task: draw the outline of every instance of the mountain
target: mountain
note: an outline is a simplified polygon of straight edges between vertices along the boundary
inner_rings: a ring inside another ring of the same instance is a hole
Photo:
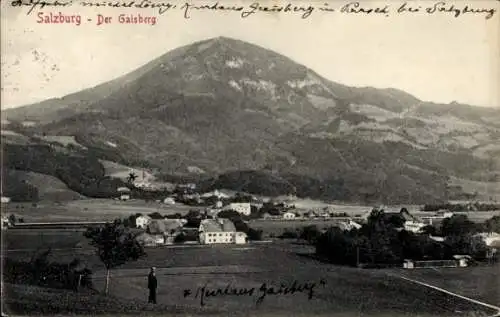
[[[153,169],[165,177],[197,177],[206,188],[222,187],[275,194],[294,192],[298,195],[327,199],[417,203],[450,198],[450,179],[482,181],[491,186],[498,186],[500,143],[500,113],[497,109],[476,107],[456,103],[440,104],[425,102],[405,92],[396,89],[356,88],[335,83],[284,56],[258,46],[234,39],[220,37],[199,42],[173,50],[125,76],[69,96],[1,112],[8,124],[3,130],[39,138],[43,136],[70,139],[79,144],[78,155],[86,155],[131,166],[143,166]],[[20,169],[13,157],[8,168]]]

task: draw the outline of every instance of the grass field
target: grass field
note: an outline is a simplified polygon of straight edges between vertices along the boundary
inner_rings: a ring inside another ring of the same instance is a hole
[[[318,229],[327,228],[331,227],[338,223],[338,219],[332,218],[334,219],[321,220],[323,219],[313,220],[284,220],[276,221],[262,220],[258,220],[250,221],[249,226],[254,229],[262,230],[267,237],[271,234],[278,236],[284,232],[285,230],[289,230],[293,231],[310,225],[314,225],[318,227]]]
[[[181,205],[167,205],[154,202],[147,202],[140,200],[121,201],[109,199],[85,199],[58,203],[40,203],[35,206],[27,203],[13,203],[2,206],[2,211],[6,214],[14,214],[19,217],[23,217],[26,222],[46,222],[69,221],[110,221],[119,217],[127,217],[135,213],[150,214],[148,213],[158,212],[164,215],[179,213],[186,214],[192,207]]]
[[[28,203],[11,203],[2,205],[2,212],[6,214],[14,214],[18,217],[24,218],[25,222],[46,222],[69,221],[107,221],[112,220],[118,217],[126,217],[132,214],[139,213],[146,214],[158,212],[164,215],[179,213],[184,215],[191,209],[203,209],[200,207],[192,207],[180,204],[172,205],[167,205],[155,202],[147,202],[140,200],[121,201],[109,199],[82,199],[77,200],[58,202],[41,202],[35,205]],[[286,228],[293,228],[306,225],[304,221],[287,221],[281,222],[275,221],[267,223],[258,221],[260,222],[255,222],[255,226],[274,231],[279,232]],[[368,206],[346,205],[331,205],[331,211],[339,213],[345,212],[351,217],[364,214],[372,209]],[[492,211],[490,212],[475,212],[461,213],[466,215],[473,221],[482,222],[495,215],[500,215],[500,211]],[[297,207],[302,209],[307,208],[319,208],[319,206],[326,206],[326,204],[316,201],[306,200],[297,200]],[[409,210],[417,216],[425,216],[433,213],[419,212],[417,206],[408,206]],[[320,226],[336,222],[335,218],[324,222],[323,220],[313,221]],[[391,207],[385,207],[385,210],[392,211],[399,211],[401,206],[395,206]]]
[[[437,286],[446,289],[451,289],[455,290],[462,295],[473,298],[495,305],[500,304],[500,263],[490,266],[480,266],[464,268],[438,269],[430,269],[406,270],[401,272],[404,276]]]
[[[309,247],[280,242],[269,244],[252,244],[241,246],[162,247],[147,250],[148,256],[136,262],[129,262],[111,273],[110,294],[112,299],[110,303],[101,297],[88,297],[89,305],[101,313],[125,312],[122,307],[128,307],[128,313],[151,312],[165,312],[180,311],[186,315],[190,312],[230,316],[239,315],[253,316],[268,315],[308,316],[313,315],[338,316],[485,316],[488,311],[477,305],[388,275],[387,273],[408,273],[400,270],[366,270],[330,265],[297,255],[297,252],[306,252]],[[52,232],[53,238],[45,238],[45,245],[55,247],[52,260],[69,261],[78,256],[94,271],[94,282],[97,289],[104,289],[104,268],[90,248],[84,245],[84,249],[60,250],[84,240],[77,232],[64,232],[57,239],[57,232]],[[57,291],[15,285],[9,287],[8,300],[15,308],[24,305],[44,305],[49,312],[52,306],[46,303],[52,296],[56,297]],[[305,292],[285,295],[267,295],[260,305],[256,304],[263,282],[270,286],[279,287],[281,283],[289,284],[295,281],[299,283],[316,283],[311,300]],[[199,298],[194,298],[197,289],[206,285],[210,289],[219,287],[223,289],[229,284],[238,288],[256,288],[254,296],[222,296],[205,298],[205,306],[201,307]],[[470,277],[468,269],[445,275],[456,282],[444,285],[459,293],[462,285],[456,281],[462,280],[467,281],[469,289],[477,288],[478,299],[486,300],[486,292],[496,284],[475,283]],[[150,266],[156,266],[158,270],[159,289],[158,298],[160,304],[157,308],[147,304],[146,276]],[[28,249],[33,247],[37,234],[15,234],[9,231],[4,242],[9,246],[16,245]],[[84,313],[84,304],[70,293],[57,297],[58,305],[75,308]],[[20,252],[5,252],[4,256],[19,258],[28,257],[33,251]],[[484,271],[476,271],[478,278],[492,278]],[[192,294],[184,298],[185,289],[191,290]],[[423,276],[408,276],[419,279]],[[326,285],[320,285],[321,280],[325,281]],[[466,295],[475,295],[469,291]],[[440,282],[437,275],[435,281]]]

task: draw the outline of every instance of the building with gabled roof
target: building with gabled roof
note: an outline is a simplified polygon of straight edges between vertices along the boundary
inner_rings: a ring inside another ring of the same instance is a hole
[[[199,232],[199,239],[200,243],[205,244],[242,244],[246,243],[247,235],[243,232],[238,232],[234,224],[231,220],[222,218],[217,219],[205,219],[201,221],[198,232]]]
[[[137,228],[146,229],[148,225],[152,219],[150,216],[146,215],[139,215],[141,216],[137,216],[135,220]]]

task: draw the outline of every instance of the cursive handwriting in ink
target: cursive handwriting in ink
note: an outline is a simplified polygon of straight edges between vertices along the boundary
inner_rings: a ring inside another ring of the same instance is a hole
[[[189,19],[190,17],[190,11],[193,10],[208,10],[217,11],[215,10],[222,11],[242,11],[244,8],[241,6],[228,6],[220,5],[219,2],[209,5],[195,5],[191,3],[186,3],[181,7],[181,11],[182,9],[184,13],[184,18]]]
[[[176,9],[177,5],[172,3],[166,2],[162,2],[146,0],[142,0],[137,2],[132,0],[133,1],[94,1],[88,0],[90,1],[81,1],[80,5],[84,7],[100,7],[123,8],[151,9],[158,9],[159,14],[163,14],[168,11],[172,9]]]
[[[415,7],[409,6],[411,5],[407,3],[409,2],[405,2],[398,8],[397,13],[405,13],[403,12],[415,13],[420,12],[421,6]]]
[[[271,286],[269,286],[264,282],[259,289],[261,295],[258,298],[256,304],[261,304],[266,296],[271,295],[277,296],[278,295],[292,295],[296,293],[307,293],[309,301],[313,298],[315,288],[317,284],[312,282],[307,284],[307,282],[300,284],[295,280],[290,286],[282,283],[279,288],[275,288]],[[319,285],[324,285],[327,283],[323,280],[321,280]]]
[[[42,9],[46,7],[65,7],[73,5],[73,1],[61,1],[57,0],[53,1],[37,0],[13,0],[15,1],[11,1],[11,6],[16,7],[28,6],[29,8],[27,15],[29,15],[37,8]]]
[[[382,7],[369,8],[361,6],[362,5],[358,2],[352,2],[343,6],[340,11],[342,13],[352,13],[359,14],[357,13],[366,14],[383,14],[388,15],[389,13],[389,7],[390,6],[386,5]]]
[[[440,12],[449,13],[453,14],[456,19],[463,14],[471,14],[469,13],[475,14],[486,13],[485,19],[490,19],[495,14],[497,10],[493,8],[483,8],[477,9],[479,8],[473,8],[468,5],[462,8],[458,8],[453,4],[449,4],[443,1],[436,3],[432,6],[426,8],[426,12],[429,14],[440,13]]]
[[[206,306],[206,300],[211,297],[233,296],[240,297],[256,297],[256,305],[261,304],[267,296],[279,296],[292,295],[296,293],[306,293],[310,301],[313,298],[315,289],[318,285],[314,282],[310,282],[300,283],[294,280],[292,284],[281,283],[279,287],[274,287],[266,283],[262,283],[260,287],[242,288],[233,287],[230,283],[224,288],[209,288],[207,284],[201,287],[198,287],[193,297],[200,300],[200,306]],[[192,296],[193,292],[189,289],[184,289],[183,294],[184,298]],[[326,285],[326,280],[321,279],[319,283],[320,287]]]
[[[248,6],[249,10],[243,12],[241,15],[242,18],[246,18],[253,14],[258,12],[273,13],[287,13],[291,12],[296,13],[302,13],[301,17],[304,19],[308,18],[312,14],[314,10],[314,6],[295,6],[290,3],[283,6],[275,5],[271,7],[269,6],[263,6],[256,2]]]
[[[255,288],[236,288],[231,286],[229,283],[223,290],[222,288],[212,289],[208,288],[208,285],[204,285],[203,287],[197,289],[194,298],[196,299],[200,298],[200,305],[203,306],[205,305],[205,298],[221,296],[253,296],[254,292],[255,292]],[[192,294],[191,290],[186,289],[184,292],[184,297],[188,297]]]

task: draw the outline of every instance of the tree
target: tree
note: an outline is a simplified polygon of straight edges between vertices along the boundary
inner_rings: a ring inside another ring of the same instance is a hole
[[[120,220],[116,220],[112,223],[108,223],[101,227],[89,227],[83,235],[90,240],[90,244],[96,248],[96,252],[106,269],[105,293],[108,294],[109,280],[109,276],[110,270],[124,264],[129,261],[134,261],[145,255],[143,247],[136,239],[135,235],[129,231]]]
[[[437,233],[437,228],[431,225],[427,225],[421,229],[421,231],[423,234],[430,235],[436,235]]]
[[[450,218],[447,218],[443,220],[441,229],[442,235],[447,236],[453,236],[451,235],[462,236],[467,235],[475,232],[477,228],[475,224],[471,221],[464,215],[454,215]]]
[[[127,180],[128,183],[131,184],[136,180],[137,176],[135,173],[131,172],[128,177]]]
[[[237,211],[233,210],[221,210],[217,215],[217,217],[221,218],[232,219],[240,219],[241,217],[241,216]]]
[[[154,212],[147,215],[153,219],[157,219],[157,220],[161,219],[165,219],[164,218],[159,212]]]
[[[8,217],[9,223],[10,225],[14,225],[15,224],[17,220],[15,215],[13,214],[12,214]]]
[[[500,216],[493,216],[493,217],[485,221],[484,225],[484,229],[489,232],[495,232],[500,233]]]
[[[305,240],[314,245],[321,234],[316,225],[308,225],[310,226],[305,226],[302,230],[300,234],[300,238]]]

